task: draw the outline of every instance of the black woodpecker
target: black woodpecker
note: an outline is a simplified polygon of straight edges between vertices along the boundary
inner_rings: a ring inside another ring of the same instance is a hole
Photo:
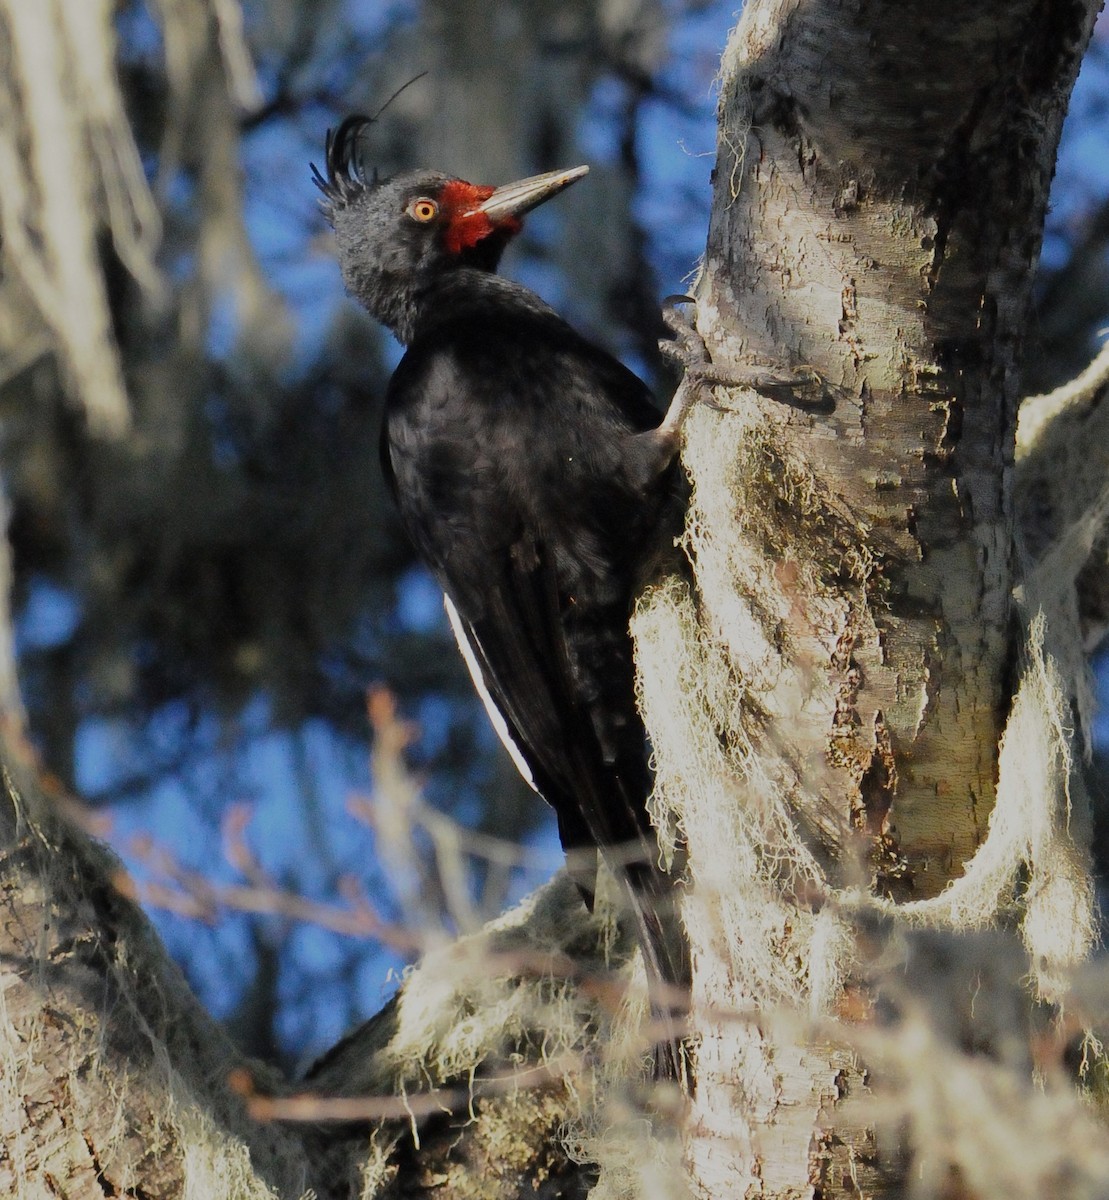
[[[630,618],[635,596],[681,521],[675,421],[661,421],[648,387],[614,357],[585,340],[530,290],[493,273],[525,214],[588,173],[586,166],[544,174],[495,188],[424,170],[367,179],[357,164],[356,143],[369,118],[350,116],[326,142],[326,177],[313,167],[348,291],[407,347],[388,387],[381,449],[383,465],[410,539],[444,591],[447,613],[476,686],[521,773],[554,809],[571,868],[598,847],[626,892],[645,960],[657,1032],[656,1065],[660,1075],[688,1079],[675,1015],[685,1008],[689,979],[688,949],[680,929],[673,881],[663,869],[646,806],[652,787],[646,733],[636,706]],[[573,872],[589,903],[594,879],[579,868]]]

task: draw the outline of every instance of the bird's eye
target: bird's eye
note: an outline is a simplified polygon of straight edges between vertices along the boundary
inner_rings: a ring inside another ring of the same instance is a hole
[[[418,198],[411,201],[406,208],[407,214],[413,219],[420,223],[427,223],[433,220],[438,215],[439,209],[436,202],[428,198]]]

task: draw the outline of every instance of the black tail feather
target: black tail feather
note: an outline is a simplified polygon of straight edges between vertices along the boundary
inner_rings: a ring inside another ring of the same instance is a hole
[[[678,910],[674,880],[652,864],[637,863],[623,868],[621,872],[635,923],[646,974],[654,1048],[655,1078],[678,1083],[691,1096],[695,1083],[687,1034],[691,981],[691,965],[688,944]]]

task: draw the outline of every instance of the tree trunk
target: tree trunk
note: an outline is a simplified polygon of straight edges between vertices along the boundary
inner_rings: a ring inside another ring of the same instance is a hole
[[[767,1015],[798,1003],[815,1015],[846,1004],[866,968],[846,906],[875,896],[919,922],[950,928],[993,922],[1014,899],[1023,867],[1061,912],[1026,920],[1023,932],[1044,989],[1051,971],[1089,948],[1092,918],[1080,847],[1062,836],[1038,858],[1008,832],[1014,796],[991,824],[999,789],[999,747],[1013,705],[1020,658],[1042,660],[1043,646],[1024,647],[1011,614],[1014,432],[1021,342],[1062,116],[1098,5],[972,5],[783,3],[749,2],[724,57],[712,228],[698,294],[698,323],[716,368],[772,380],[759,391],[719,389],[688,425],[686,456],[695,487],[687,544],[697,573],[694,597],[675,590],[648,603],[638,617],[646,695],[664,800],[689,840],[697,1027],[702,1036],[689,1160],[698,1195],[794,1194],[797,1189],[889,1191],[877,1174],[859,1186],[859,1163],[875,1151],[838,1102],[861,1083],[847,1046],[831,1051]],[[1053,810],[1069,766],[1065,749],[1032,805]],[[1041,694],[1042,721],[1067,715]],[[675,697],[673,678],[695,681]],[[1013,763],[1010,791],[1027,767]]]

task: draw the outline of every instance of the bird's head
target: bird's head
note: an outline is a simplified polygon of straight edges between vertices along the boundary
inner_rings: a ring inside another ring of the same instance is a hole
[[[421,170],[406,171],[380,181],[375,170],[368,178],[357,161],[358,136],[372,119],[355,115],[345,119],[333,135],[329,130],[326,143],[326,177],[312,164],[314,180],[324,195],[323,210],[334,229],[345,286],[373,316],[392,329],[402,341],[408,341],[419,298],[445,273],[464,267],[494,272],[509,240],[520,231],[524,215],[588,173],[586,166],[534,176],[498,187],[478,185],[440,173]]]

